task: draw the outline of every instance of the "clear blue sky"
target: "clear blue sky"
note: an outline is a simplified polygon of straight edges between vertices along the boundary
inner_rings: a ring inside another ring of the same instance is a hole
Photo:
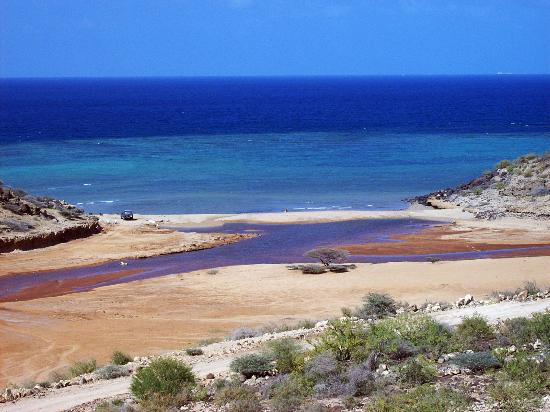
[[[0,0],[0,77],[103,76],[280,75],[461,74],[516,73],[550,73],[550,0],[146,0]]]

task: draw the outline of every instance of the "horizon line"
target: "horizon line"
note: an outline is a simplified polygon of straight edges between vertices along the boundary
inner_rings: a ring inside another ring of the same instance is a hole
[[[384,77],[507,77],[530,76],[550,76],[550,73],[512,73],[498,72],[496,73],[448,74],[299,74],[277,75],[159,75],[111,76],[0,76],[0,80],[46,80],[79,79],[205,79],[256,78],[337,78]]]

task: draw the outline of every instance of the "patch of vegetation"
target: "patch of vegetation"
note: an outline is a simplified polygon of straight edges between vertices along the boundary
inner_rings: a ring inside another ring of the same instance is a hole
[[[506,184],[503,182],[497,182],[494,187],[498,190],[502,190],[506,188]]]
[[[275,360],[275,364],[276,368],[279,373],[289,373],[297,369],[301,361],[302,356],[301,355],[302,351],[300,345],[297,344],[295,340],[288,338],[272,341],[268,343],[269,352],[271,356],[270,357]]]
[[[72,365],[69,369],[69,373],[71,377],[76,377],[88,373],[94,372],[97,368],[97,363],[95,359],[91,359],[87,361],[78,361],[72,364]]]
[[[303,369],[304,376],[313,381],[324,381],[339,374],[340,369],[337,358],[332,351],[327,351],[316,354],[305,362]]]
[[[263,410],[259,399],[255,391],[251,386],[243,385],[236,381],[235,381],[221,385],[216,391],[214,397],[214,403],[220,406],[225,406],[225,410],[229,412],[259,412]]]
[[[209,275],[215,275],[219,273],[219,270],[217,269],[210,269],[205,272]]]
[[[204,354],[204,351],[200,348],[187,348],[185,351],[187,355],[192,356],[199,356]]]
[[[125,365],[133,360],[132,359],[128,354],[127,354],[120,351],[114,351],[111,357],[111,363],[114,365]]]
[[[460,367],[469,369],[474,372],[482,372],[486,370],[499,368],[501,365],[497,358],[489,351],[482,351],[484,352],[462,353],[457,355],[452,361],[452,362]]]
[[[133,377],[130,389],[133,395],[138,399],[142,400],[147,399],[154,395],[175,396],[187,389],[191,388],[195,386],[195,377],[190,367],[183,363],[171,358],[159,358],[154,360],[146,367],[138,371]]]
[[[437,262],[441,261],[441,259],[436,257],[429,257],[425,260],[433,264],[437,263]]]
[[[413,315],[405,314],[392,318],[384,319],[370,326],[365,344],[369,350],[377,350],[387,355],[395,352],[399,343],[405,341],[411,344],[422,352],[432,353],[438,355],[444,352],[448,352],[452,345],[452,332],[447,328],[426,315]]]
[[[547,392],[550,382],[547,361],[539,362],[527,353],[521,352],[515,355],[514,359],[504,362],[502,369],[496,376],[496,381],[490,386],[489,391],[490,396],[498,403],[501,410],[509,412],[516,411],[530,411],[539,406],[541,395]]]
[[[240,373],[247,379],[253,376],[258,377],[268,375],[273,369],[273,359],[266,354],[247,354],[233,360],[230,365],[230,370],[236,373]]]
[[[119,377],[128,376],[130,375],[130,372],[126,366],[122,365],[107,365],[96,370],[96,374],[102,379],[114,379]]]
[[[366,330],[361,326],[349,319],[343,319],[341,320],[334,320],[329,322],[328,328],[323,334],[315,345],[315,351],[318,353],[327,351],[331,351],[338,361],[344,361],[352,359],[359,360],[365,359],[368,354],[365,345],[367,334]]]
[[[493,327],[482,317],[480,315],[474,314],[473,316],[465,318],[457,327],[455,333],[455,337],[460,346],[464,349],[481,350],[489,348],[491,343],[496,337]]]
[[[511,164],[509,160],[505,159],[504,159],[500,161],[496,164],[496,169],[503,169],[507,168]]]
[[[479,188],[475,188],[473,191],[474,195],[476,196],[480,196],[482,194],[482,190]]]
[[[272,390],[271,407],[274,412],[295,412],[313,392],[311,385],[304,379],[297,375],[291,375]]]
[[[462,411],[466,409],[471,402],[465,394],[445,388],[437,389],[429,385],[423,385],[417,387],[412,390],[405,393],[399,393],[377,398],[372,402],[368,404],[365,410],[367,412],[435,412]]]
[[[390,295],[379,293],[372,293],[372,292],[363,298],[363,305],[353,314],[357,317],[363,319],[380,319],[390,315],[396,314],[397,309],[397,305],[394,299]]]
[[[303,265],[301,270],[303,274],[322,274],[327,272],[327,270],[325,266],[317,264],[305,264],[307,265]]]
[[[516,318],[506,320],[499,325],[499,333],[501,338],[510,343],[518,346],[535,342],[538,338],[542,341],[546,341],[550,340],[550,312],[548,311],[541,313],[534,313],[531,318]]]
[[[254,329],[245,327],[244,327],[233,330],[227,338],[227,340],[239,340],[247,338],[255,337],[259,335],[258,331]]]
[[[401,381],[410,385],[420,385],[434,382],[437,377],[437,370],[433,362],[428,360],[422,355],[418,355],[417,357],[409,359],[399,370],[400,374],[400,379]]]

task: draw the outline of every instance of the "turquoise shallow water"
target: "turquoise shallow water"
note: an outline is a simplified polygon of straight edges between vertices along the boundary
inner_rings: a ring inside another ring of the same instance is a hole
[[[33,193],[62,198],[79,205],[89,212],[116,212],[128,208],[143,213],[243,212],[256,211],[339,209],[393,209],[406,207],[405,198],[465,182],[491,167],[501,158],[512,158],[528,152],[542,152],[550,149],[550,133],[512,134],[447,133],[429,134],[385,134],[360,131],[356,132],[290,133],[170,136],[104,139],[96,138],[26,141],[1,145],[0,177],[8,184],[21,187]]]
[[[65,199],[91,212],[116,212],[128,208],[144,213],[232,212],[323,209],[392,209],[405,207],[404,198],[459,184],[475,177],[501,159],[550,149],[550,76],[383,76],[375,77],[72,79],[0,79],[0,180],[30,192]]]

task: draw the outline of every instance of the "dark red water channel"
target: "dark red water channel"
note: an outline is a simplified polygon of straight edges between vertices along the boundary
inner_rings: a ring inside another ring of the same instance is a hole
[[[310,224],[255,224],[231,223],[215,228],[193,229],[178,229],[183,231],[241,233],[253,231],[259,233],[258,237],[211,249],[140,259],[127,259],[127,266],[121,266],[119,261],[99,265],[59,270],[10,275],[0,278],[0,300],[7,300],[19,293],[27,288],[48,287],[63,282],[78,285],[70,288],[72,292],[85,290],[97,287],[172,274],[217,267],[246,264],[303,262],[311,260],[302,256],[306,251],[319,246],[335,246],[345,244],[359,244],[373,242],[397,242],[390,237],[397,235],[417,232],[434,225],[436,222],[408,219],[364,220]],[[429,257],[436,257],[442,260],[475,259],[521,250],[517,248],[486,251],[404,256],[400,255],[375,256],[371,255],[353,255],[349,260],[355,262],[424,261]],[[78,283],[85,283],[84,287]]]

